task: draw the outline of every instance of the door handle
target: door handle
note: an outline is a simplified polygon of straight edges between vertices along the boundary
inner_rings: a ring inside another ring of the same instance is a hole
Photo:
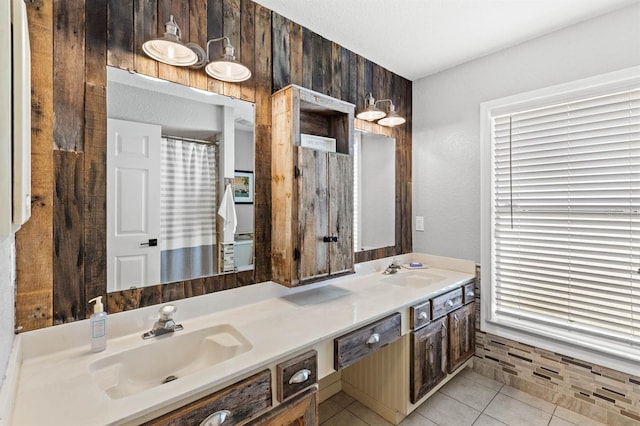
[[[157,239],[149,239],[148,242],[141,243],[140,246],[147,246],[151,247],[159,245],[158,244]]]

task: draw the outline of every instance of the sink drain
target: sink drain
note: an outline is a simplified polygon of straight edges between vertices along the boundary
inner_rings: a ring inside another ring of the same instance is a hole
[[[162,384],[164,384],[175,380],[179,378],[178,377],[173,375],[170,375],[163,380]]]

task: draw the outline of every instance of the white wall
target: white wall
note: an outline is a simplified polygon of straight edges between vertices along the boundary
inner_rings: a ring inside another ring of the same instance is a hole
[[[634,66],[640,65],[640,4],[593,19],[413,82],[413,215],[425,216],[425,232],[413,232],[413,251],[480,261],[480,153],[479,106],[481,102]]]
[[[254,137],[253,132],[235,129],[235,170],[248,171],[254,171],[254,165],[255,161],[254,154]],[[237,224],[236,234],[243,233],[254,233],[254,204],[236,204]]]
[[[0,388],[4,380],[7,362],[12,348],[14,338],[15,318],[15,298],[14,294],[15,274],[15,240],[13,236],[10,237],[0,237]]]

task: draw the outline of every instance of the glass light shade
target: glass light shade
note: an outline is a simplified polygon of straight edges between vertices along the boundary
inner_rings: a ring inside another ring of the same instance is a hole
[[[364,110],[357,114],[357,118],[368,121],[374,121],[379,119],[385,117],[386,113],[379,109],[374,106],[369,106]]]
[[[230,58],[223,57],[223,58],[209,62],[205,68],[206,73],[213,78],[228,82],[241,82],[251,78],[251,72],[247,67],[236,61]]]
[[[190,66],[198,62],[198,56],[195,51],[182,43],[180,39],[181,32],[172,14],[169,21],[165,23],[165,33],[162,37],[152,40],[145,41],[142,46],[143,51],[149,56],[157,61],[176,66]]]
[[[386,126],[391,127],[403,124],[406,122],[406,119],[397,114],[392,108],[389,113],[388,113],[386,117],[378,121],[377,123],[383,126]]]
[[[375,106],[376,101],[370,92],[365,98],[365,109],[356,115],[357,118],[368,121],[374,121],[386,116],[386,113]]]
[[[157,61],[176,66],[190,66],[194,64],[198,61],[198,57],[194,51],[180,42],[179,40],[175,41],[164,38],[146,41],[142,47],[144,52],[149,56]]]

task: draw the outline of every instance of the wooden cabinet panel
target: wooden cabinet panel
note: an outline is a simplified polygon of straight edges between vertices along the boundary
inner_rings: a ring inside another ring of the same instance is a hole
[[[249,426],[315,426],[319,424],[318,405],[318,392],[317,387],[313,387],[299,396],[286,403],[282,404],[255,420],[248,423]]]
[[[401,316],[398,312],[381,320],[361,328],[334,340],[334,366],[335,370],[339,370],[348,366],[400,338],[401,334]]]
[[[476,318],[475,303],[470,303],[455,311],[449,314],[448,318],[449,324],[449,365],[448,370],[450,373],[454,371],[475,353],[475,326]]]
[[[281,363],[276,366],[277,385],[277,399],[281,402],[292,396],[298,392],[316,383],[317,381],[317,353],[314,349],[291,359]]]
[[[225,424],[232,425],[244,421],[259,412],[271,406],[271,370],[266,370],[245,380],[241,381],[213,394],[145,423],[145,425],[181,426],[198,425],[208,417],[223,410],[229,410]]]
[[[432,299],[431,303],[432,305],[432,318],[435,319],[439,318],[456,309],[462,305],[463,296],[462,295],[462,288],[458,288],[456,289],[436,297]]]
[[[442,318],[411,334],[411,355],[412,357],[410,367],[410,398],[412,403],[415,403],[437,385],[447,374],[447,346],[448,342],[447,337],[447,318]]]
[[[425,301],[410,307],[411,327],[415,330],[420,328],[425,325],[429,323],[431,319],[431,305],[430,301]]]
[[[298,196],[298,215],[299,221],[297,250],[299,251],[298,278],[302,281],[323,277],[329,274],[329,250],[330,244],[324,241],[323,237],[328,234],[329,225],[328,159],[325,152],[297,146],[297,160],[298,176],[297,180]]]
[[[463,303],[466,304],[473,302],[475,298],[475,281],[473,281],[463,286]]]
[[[272,153],[271,160],[272,182],[272,280],[290,287],[305,284],[337,274],[353,272],[353,127],[354,105],[291,84],[272,95]],[[301,133],[332,138],[336,141],[336,152],[328,152],[301,146]]]
[[[338,239],[329,243],[330,274],[337,274],[352,271],[354,259],[353,240],[353,181],[354,177],[353,166],[353,157],[342,154],[329,153],[328,158],[329,174],[329,235]]]

